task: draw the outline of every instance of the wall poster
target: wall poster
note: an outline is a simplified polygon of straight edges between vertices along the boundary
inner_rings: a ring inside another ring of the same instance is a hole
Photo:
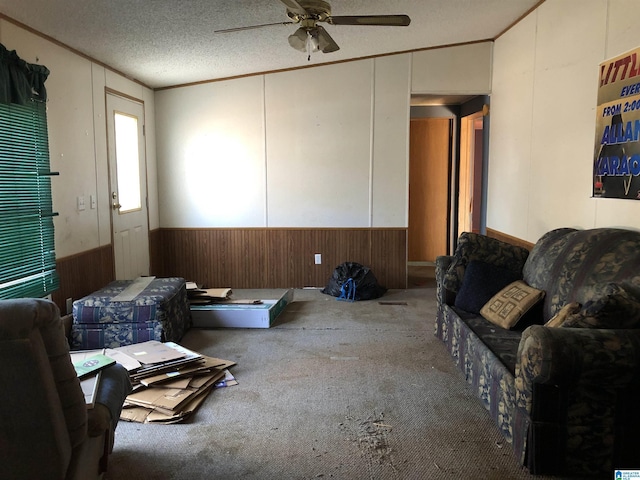
[[[600,64],[596,115],[597,113],[593,173],[593,196],[598,197],[632,199],[640,200],[640,47]]]

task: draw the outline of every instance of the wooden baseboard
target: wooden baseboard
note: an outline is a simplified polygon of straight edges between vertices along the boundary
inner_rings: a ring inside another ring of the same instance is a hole
[[[493,229],[487,228],[486,232],[487,236],[507,243],[525,248],[530,251],[532,250],[535,244],[518,238]]]

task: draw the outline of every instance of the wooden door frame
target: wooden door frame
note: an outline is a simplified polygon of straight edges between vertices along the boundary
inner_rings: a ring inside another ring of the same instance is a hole
[[[465,205],[461,205],[459,200],[457,207],[457,226],[458,234],[462,230],[480,233],[479,219],[482,193],[482,171],[483,159],[482,151],[478,152],[477,137],[478,130],[482,130],[482,126],[478,129],[478,124],[482,125],[483,112],[479,111],[460,117],[460,142],[459,169],[457,189],[457,199],[466,201]],[[463,216],[463,211],[469,204],[469,211]],[[462,225],[464,219],[469,225]]]

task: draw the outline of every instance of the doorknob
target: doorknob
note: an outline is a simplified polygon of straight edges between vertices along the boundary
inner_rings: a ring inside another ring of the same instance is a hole
[[[119,209],[121,208],[121,204],[117,203],[114,202],[112,205],[112,209],[115,210]]]

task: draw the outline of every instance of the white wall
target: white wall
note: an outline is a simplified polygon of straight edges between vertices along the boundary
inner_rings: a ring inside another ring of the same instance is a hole
[[[233,80],[211,83],[156,92],[156,125],[160,222],[161,227],[262,227],[266,225],[266,186],[264,88],[262,75]]]
[[[16,50],[19,56],[28,62],[45,65],[51,72],[45,85],[48,93],[47,105],[51,169],[61,174],[52,178],[53,207],[60,215],[54,219],[56,251],[58,259],[110,244],[111,236],[109,189],[106,138],[105,103],[105,86],[144,101],[153,128],[153,91],[123,77],[65,48],[50,42],[7,21],[0,19],[0,41],[8,50]],[[155,180],[155,138],[151,127],[151,135],[147,135],[148,177]],[[150,190],[150,226],[156,229],[159,223],[158,218],[157,193],[154,186]],[[77,211],[77,196],[85,196],[85,210]],[[90,195],[97,196],[97,208],[90,209]]]
[[[408,226],[408,169],[404,163],[409,154],[409,146],[408,142],[410,117],[407,113],[407,102],[411,100],[407,92],[410,88],[410,76],[406,73],[411,71],[412,60],[410,55],[396,55],[376,59],[374,66],[374,95],[376,100],[373,115],[373,156],[371,166],[372,177],[371,186],[371,225],[380,226]]]
[[[410,55],[401,55],[392,59],[360,61],[157,91],[156,99],[161,225],[165,227],[339,227],[406,226],[406,216]]]
[[[406,227],[408,220],[408,154],[410,93],[489,93],[491,81],[491,44],[485,43],[434,51],[416,52],[170,89],[156,92],[158,187],[160,194],[160,226],[168,227]]]
[[[451,94],[486,94],[490,92],[492,80],[491,76],[492,50],[493,46],[491,42],[480,43],[413,52],[412,57],[413,66],[412,75],[412,93]]]
[[[266,77],[266,98],[268,181],[268,213],[269,227],[370,227],[369,188],[372,176],[370,165],[373,92],[373,76],[374,60],[360,61],[270,75]],[[405,155],[399,163],[405,171],[406,159]]]
[[[598,65],[603,61],[640,45],[640,37],[634,34],[640,3],[635,0],[548,0],[495,42],[494,48],[489,147],[488,227],[534,243],[545,231],[564,226],[587,228],[614,226],[640,229],[640,203],[629,200],[591,198],[593,150],[595,132]]]

